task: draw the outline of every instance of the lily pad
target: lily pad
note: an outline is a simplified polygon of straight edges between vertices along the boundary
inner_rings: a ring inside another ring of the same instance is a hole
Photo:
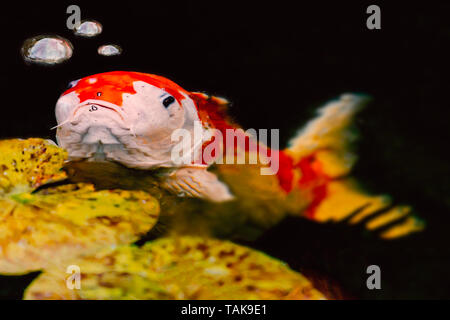
[[[0,199],[0,273],[24,273],[41,269],[69,258],[83,254],[88,254],[107,246],[112,246],[131,243],[150,230],[157,223],[159,208],[157,201],[145,192],[116,190],[97,191],[90,185],[70,185],[49,190],[35,194],[26,193],[15,195],[9,199]]]
[[[67,159],[67,153],[52,142],[48,140],[36,138],[26,139],[27,140],[19,139],[0,140],[0,195],[19,193],[31,191],[45,183],[58,181],[67,178],[66,174],[62,169],[64,161]]]
[[[105,247],[113,247],[134,242],[142,235],[146,233],[156,224],[159,214],[159,203],[145,191],[95,190],[94,185],[83,183],[36,189],[35,188],[47,182],[57,181],[66,178],[65,174],[61,169],[66,155],[63,150],[42,139],[23,140],[15,139],[0,142],[0,166],[3,166],[2,185],[3,189],[0,193],[0,274],[21,274],[46,268],[50,265],[63,263],[64,260],[82,255],[91,254]]]
[[[160,238],[153,242],[147,242],[143,247],[131,246],[122,246],[115,249],[106,249],[90,257],[68,261],[68,265],[50,267],[27,288],[24,299],[200,299],[324,299],[323,295],[315,289],[309,281],[300,274],[290,269],[283,263],[262,253],[230,242],[206,238],[186,236],[174,237]],[[66,281],[72,281],[66,270],[69,263],[80,268],[80,289],[70,289]]]

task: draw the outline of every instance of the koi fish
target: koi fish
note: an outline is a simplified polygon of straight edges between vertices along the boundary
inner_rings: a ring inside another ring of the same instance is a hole
[[[254,223],[264,224],[269,220],[273,222],[283,216],[281,212],[304,217],[320,222],[347,221],[351,224],[364,223],[368,230],[382,230],[381,238],[395,238],[423,229],[423,223],[411,213],[411,208],[407,206],[393,206],[389,197],[372,195],[364,193],[350,174],[357,157],[350,148],[355,137],[351,132],[352,119],[368,100],[363,95],[346,94],[320,108],[316,118],[312,119],[290,142],[287,149],[270,148],[243,130],[228,116],[227,109],[229,103],[226,99],[186,90],[164,77],[150,74],[117,71],[93,75],[72,82],[56,103],[57,143],[69,152],[69,161],[112,162],[144,172],[160,170],[160,187],[178,196],[202,199],[229,212],[246,213]],[[239,150],[248,159],[258,159],[256,163],[234,164],[233,160],[240,158]],[[180,141],[172,138],[181,132],[193,137],[180,146]],[[236,135],[229,140],[223,139],[231,131]],[[180,158],[173,156],[182,149]]]

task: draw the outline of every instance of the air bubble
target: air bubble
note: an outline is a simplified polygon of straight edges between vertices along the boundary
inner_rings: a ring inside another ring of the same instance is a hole
[[[79,26],[74,29],[75,34],[79,36],[86,37],[94,37],[98,35],[102,32],[103,28],[101,24],[99,22],[92,20],[88,20],[90,21],[82,21]]]
[[[120,46],[116,45],[103,45],[98,48],[98,54],[105,56],[112,56],[119,55],[122,53],[122,49]]]
[[[25,40],[21,49],[22,57],[28,62],[51,65],[58,64],[70,59],[73,53],[73,47],[69,40],[59,36],[39,35]]]

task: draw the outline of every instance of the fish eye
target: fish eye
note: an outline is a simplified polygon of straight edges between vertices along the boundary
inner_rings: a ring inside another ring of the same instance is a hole
[[[74,87],[78,84],[79,80],[74,80],[76,81],[72,81],[67,85],[67,89],[70,89]]]
[[[175,100],[173,96],[168,96],[170,97],[166,97],[163,101],[162,104],[163,104],[165,108],[169,107]]]

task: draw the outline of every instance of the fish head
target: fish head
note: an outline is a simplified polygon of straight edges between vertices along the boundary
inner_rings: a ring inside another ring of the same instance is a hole
[[[195,121],[199,120],[195,102],[190,97],[190,93],[171,81],[161,76],[141,73],[116,71],[93,75],[71,82],[68,89],[63,93],[57,102],[55,111],[57,123],[57,140],[59,145],[69,152],[69,160],[110,161],[115,161],[132,168],[146,169],[177,166],[171,156],[171,152],[177,141],[173,141],[172,136],[175,130],[182,129],[193,131]]]

